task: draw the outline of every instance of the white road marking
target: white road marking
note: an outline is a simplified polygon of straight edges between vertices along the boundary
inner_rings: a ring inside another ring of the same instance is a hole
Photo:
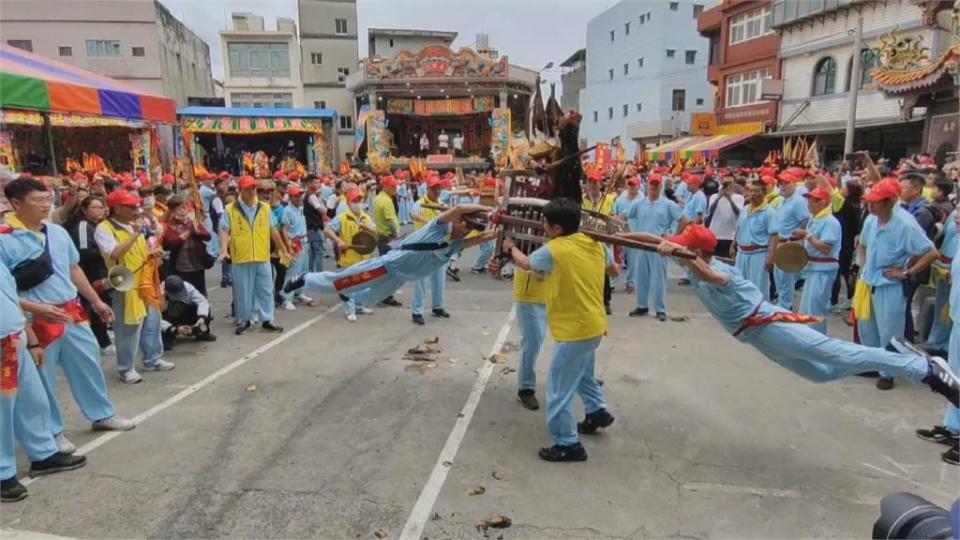
[[[896,478],[911,484],[916,488],[925,489],[951,499],[952,501],[956,496],[955,492],[952,494],[944,490],[934,487],[922,484],[915,480],[910,478],[869,463],[862,462],[861,465],[891,477]]]
[[[766,488],[761,487],[705,482],[685,482],[681,487],[693,491],[711,491],[735,494],[745,494],[763,496],[770,496],[784,498],[800,498],[804,496],[798,491],[786,489]]]
[[[904,474],[909,475],[910,471],[906,468],[894,460],[890,457],[884,454],[880,455],[885,459],[892,465],[898,469]]]
[[[497,365],[493,362],[485,361],[461,411],[438,457],[434,467],[417,500],[399,537],[402,540],[420,540],[426,522],[430,519],[432,510],[468,428],[489,378]],[[509,334],[516,313],[515,306],[509,313],[492,347],[488,356],[500,352]]]
[[[304,322],[242,357],[212,373],[198,382],[191,385],[169,398],[134,417],[132,419],[138,426],[151,417],[180,402],[214,382],[218,379],[244,365],[293,337],[340,308],[340,304],[336,304],[324,312]],[[85,455],[127,432],[106,432],[76,450],[76,455]],[[20,482],[25,486],[30,485],[41,477],[28,477]]]

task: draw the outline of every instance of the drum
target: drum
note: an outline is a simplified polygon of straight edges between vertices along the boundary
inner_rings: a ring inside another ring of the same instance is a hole
[[[377,247],[377,239],[375,235],[369,231],[362,229],[353,235],[352,244],[348,247],[361,255],[367,255],[373,253]]]
[[[805,267],[809,258],[807,251],[803,245],[803,242],[793,241],[780,243],[773,254],[774,264],[781,270],[788,273],[800,273]]]

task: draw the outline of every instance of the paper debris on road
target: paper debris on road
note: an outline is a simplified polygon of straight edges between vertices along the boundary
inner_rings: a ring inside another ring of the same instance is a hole
[[[478,531],[483,532],[490,528],[506,528],[511,526],[512,520],[507,516],[498,514],[477,523],[475,526]]]
[[[477,485],[478,486],[474,486],[467,491],[467,495],[472,496],[481,495],[485,493],[485,489],[483,486]]]
[[[250,384],[252,385],[248,385],[245,389],[246,391],[251,393],[256,392],[257,388],[258,387],[254,384]]]

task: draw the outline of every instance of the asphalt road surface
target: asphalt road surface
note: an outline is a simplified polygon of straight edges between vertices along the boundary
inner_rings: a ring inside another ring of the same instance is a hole
[[[114,357],[102,360],[119,413],[139,419],[136,430],[120,434],[92,433],[69,396],[64,396],[69,437],[90,457],[87,467],[29,482],[29,499],[0,507],[0,526],[8,539],[51,535],[86,538],[480,538],[476,523],[498,514],[511,518],[510,528],[488,530],[490,538],[727,538],[868,537],[883,494],[910,490],[945,506],[960,493],[958,469],[940,462],[941,447],[916,439],[912,430],[941,422],[945,402],[926,388],[902,382],[891,392],[876,391],[873,379],[855,378],[817,386],[789,373],[727,335],[687,290],[671,279],[670,314],[688,316],[687,322],[627,318],[635,302],[618,287],[608,335],[599,349],[598,368],[616,421],[606,433],[584,439],[590,460],[575,465],[540,462],[535,451],[548,442],[543,411],[526,411],[516,401],[517,328],[512,318],[510,284],[465,272],[476,254],[468,253],[462,263],[463,283],[448,283],[447,321],[428,316],[424,328],[410,322],[411,284],[399,296],[404,308],[378,308],[354,324],[345,320],[334,296],[322,298],[317,306],[277,314],[286,331],[279,335],[254,331],[236,338],[229,319],[216,321],[217,343],[180,345],[166,356],[178,365],[173,372],[144,374],[145,383],[127,386],[116,380]],[[404,360],[406,350],[439,336],[434,362]],[[548,341],[538,363],[538,397],[544,402],[544,379],[553,343]],[[215,314],[228,313],[230,290],[212,291]],[[833,318],[830,331],[849,337],[849,328]],[[504,364],[486,359],[500,350]],[[28,465],[20,455],[22,478]]]

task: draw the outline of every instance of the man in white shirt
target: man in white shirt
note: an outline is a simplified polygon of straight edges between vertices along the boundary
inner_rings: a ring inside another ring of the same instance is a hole
[[[718,256],[725,257],[730,257],[730,250],[736,233],[738,218],[744,206],[744,200],[743,196],[734,192],[734,183],[733,178],[728,176],[723,179],[720,192],[712,195],[709,201],[705,223],[717,238],[717,246],[714,253]]]
[[[420,138],[420,156],[423,157],[427,155],[429,151],[429,139],[426,133],[423,133]]]
[[[441,132],[438,137],[438,148],[442,154],[447,154],[449,149],[449,137],[446,133],[445,130],[441,130]]]
[[[454,136],[453,142],[454,152],[454,156],[458,157],[462,156],[463,152],[463,148],[464,138],[462,134],[458,133]]]

